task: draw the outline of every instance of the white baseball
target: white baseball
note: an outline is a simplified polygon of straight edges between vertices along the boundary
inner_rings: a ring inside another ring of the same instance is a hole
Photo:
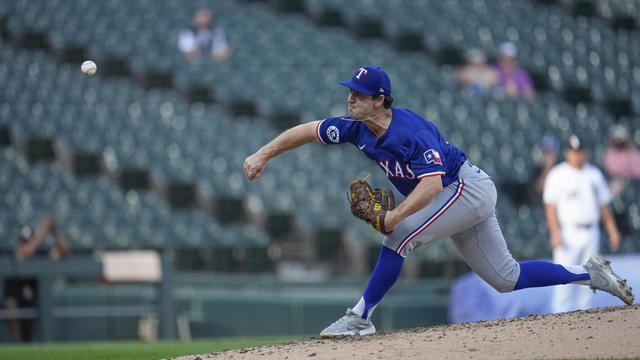
[[[95,74],[97,70],[97,66],[94,62],[90,60],[87,60],[82,63],[81,68],[82,73],[90,76]]]

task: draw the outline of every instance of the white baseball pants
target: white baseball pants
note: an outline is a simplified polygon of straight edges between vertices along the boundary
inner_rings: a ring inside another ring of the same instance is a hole
[[[553,251],[553,258],[554,262],[562,265],[583,264],[588,260],[591,255],[595,254],[599,251],[600,229],[596,223],[589,227],[579,226],[561,226],[561,233],[563,240],[563,245],[556,247]],[[557,313],[578,310],[583,310],[588,308],[592,297],[591,291],[589,287],[573,284],[555,286],[553,290],[552,311]]]

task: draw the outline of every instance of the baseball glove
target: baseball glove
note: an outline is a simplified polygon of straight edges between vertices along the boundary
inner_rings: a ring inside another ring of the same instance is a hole
[[[392,210],[395,206],[394,196],[391,190],[382,190],[378,188],[374,189],[367,183],[366,178],[361,180],[357,179],[351,182],[349,186],[350,190],[350,196],[349,201],[352,214],[370,224],[377,230],[385,235],[390,233],[385,230],[384,223],[385,216],[387,211]]]

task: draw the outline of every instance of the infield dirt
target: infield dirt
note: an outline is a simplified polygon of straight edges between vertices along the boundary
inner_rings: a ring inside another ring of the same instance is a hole
[[[610,307],[558,314],[507,319],[384,332],[362,337],[318,338],[294,342],[179,357],[178,360],[241,359],[315,359],[507,359],[554,359],[577,358],[617,358],[640,357],[640,304],[630,306]]]

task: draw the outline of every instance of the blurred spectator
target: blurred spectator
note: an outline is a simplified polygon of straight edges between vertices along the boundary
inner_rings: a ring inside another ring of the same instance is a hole
[[[635,145],[626,128],[621,125],[613,125],[609,132],[609,146],[605,152],[603,160],[604,168],[611,177],[609,184],[610,189],[614,197],[622,192],[626,181],[628,178],[640,179],[640,153]]]
[[[549,173],[545,182],[543,196],[546,217],[550,234],[550,245],[553,251],[554,262],[561,264],[583,264],[594,254],[599,253],[600,243],[600,230],[599,223],[601,219],[608,234],[611,252],[617,251],[620,245],[621,237],[610,206],[611,194],[601,171],[589,163],[585,143],[573,134],[569,139],[565,153],[566,161],[554,166]],[[552,305],[553,312],[562,312],[588,308],[591,298],[589,288],[582,286],[556,286],[554,290]]]
[[[552,135],[546,135],[541,138],[539,146],[542,154],[540,163],[535,167],[532,173],[532,178],[530,182],[530,201],[532,202],[539,203],[543,193],[545,181],[548,173],[556,164],[558,160],[559,143],[556,137]]]
[[[535,94],[533,84],[530,76],[527,71],[519,67],[516,59],[517,55],[517,48],[512,42],[504,42],[499,47],[499,53],[498,62],[493,66],[498,74],[498,88],[500,95],[510,98],[518,98],[533,99]]]
[[[466,93],[471,97],[479,97],[490,94],[498,80],[498,75],[495,69],[489,66],[487,63],[485,54],[480,49],[471,49],[466,53],[467,65],[461,68],[457,72],[457,80],[461,85]]]
[[[5,309],[9,314],[13,311],[17,316],[8,319],[7,323],[12,341],[17,342],[27,342],[32,340],[34,319],[30,318],[20,318],[18,310],[37,307],[37,278],[5,278],[3,304]],[[35,257],[47,257],[53,260],[57,260],[69,254],[69,248],[63,234],[59,231],[55,222],[52,217],[47,215],[42,220],[35,232],[28,227],[24,227],[21,231],[16,245],[15,256],[18,260],[24,260]],[[55,243],[48,251],[40,248],[45,237],[49,233],[54,237]]]
[[[214,14],[209,10],[204,8],[197,11],[194,15],[192,27],[184,30],[179,34],[178,43],[179,50],[192,60],[202,54],[209,54],[214,60],[220,60],[228,58],[231,54],[231,48],[227,40],[225,31],[222,27],[214,25]]]

